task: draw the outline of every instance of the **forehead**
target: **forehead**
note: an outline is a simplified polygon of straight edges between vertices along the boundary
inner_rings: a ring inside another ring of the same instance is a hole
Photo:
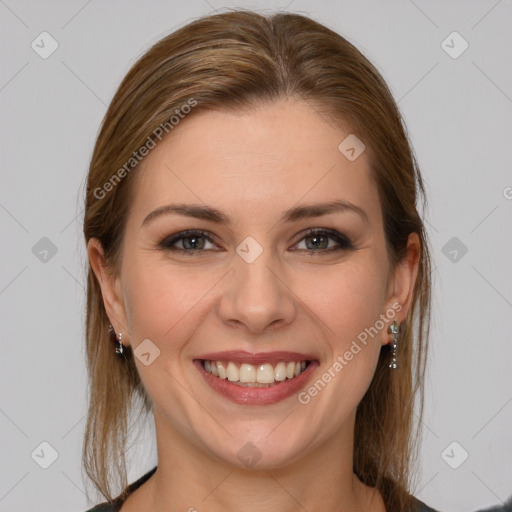
[[[351,134],[349,129],[334,126],[321,117],[307,102],[285,100],[275,103],[263,104],[247,112],[217,111],[198,112],[183,120],[145,159],[137,171],[132,207],[134,216],[147,215],[148,210],[173,202],[202,203],[252,219],[257,220],[296,204],[320,201],[343,200],[362,205],[370,213],[378,213],[378,193],[370,175],[368,154],[366,150],[352,162],[338,147]]]

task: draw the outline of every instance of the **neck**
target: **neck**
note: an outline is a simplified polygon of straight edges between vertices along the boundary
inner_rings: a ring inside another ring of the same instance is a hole
[[[246,512],[266,511],[293,512],[304,509],[310,512],[327,510],[349,512],[367,510],[386,512],[379,492],[362,484],[352,471],[354,421],[347,425],[330,441],[291,463],[265,469],[243,469],[232,466],[190,443],[169,426],[159,414],[155,411],[158,453],[158,469],[149,481],[145,493],[145,504],[150,511],[183,510],[193,512],[206,509],[211,512],[242,509]]]

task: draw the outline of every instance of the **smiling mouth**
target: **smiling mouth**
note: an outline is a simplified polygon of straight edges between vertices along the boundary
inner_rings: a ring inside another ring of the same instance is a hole
[[[277,385],[285,381],[294,379],[307,369],[311,361],[307,360],[299,361],[281,361],[273,364],[271,363],[254,364],[244,363],[239,363],[232,361],[208,360],[202,360],[201,363],[206,372],[221,380],[227,380],[233,384],[243,387],[269,387]]]

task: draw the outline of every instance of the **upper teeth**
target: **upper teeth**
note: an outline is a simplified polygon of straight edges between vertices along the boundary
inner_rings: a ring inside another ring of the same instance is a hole
[[[222,379],[226,379],[232,382],[268,384],[274,383],[274,381],[283,381],[287,378],[290,379],[300,374],[306,367],[306,361],[288,362],[280,362],[276,364],[275,368],[269,363],[255,365],[243,363],[238,366],[234,361],[211,361],[205,360],[203,364],[205,369],[213,375]]]

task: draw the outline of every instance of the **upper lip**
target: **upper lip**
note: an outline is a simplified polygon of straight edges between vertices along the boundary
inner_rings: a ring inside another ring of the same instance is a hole
[[[230,361],[255,365],[267,363],[276,363],[282,361],[309,361],[317,359],[310,354],[287,351],[261,352],[257,353],[252,353],[244,351],[222,351],[220,352],[208,353],[196,357],[196,359],[215,361]]]

